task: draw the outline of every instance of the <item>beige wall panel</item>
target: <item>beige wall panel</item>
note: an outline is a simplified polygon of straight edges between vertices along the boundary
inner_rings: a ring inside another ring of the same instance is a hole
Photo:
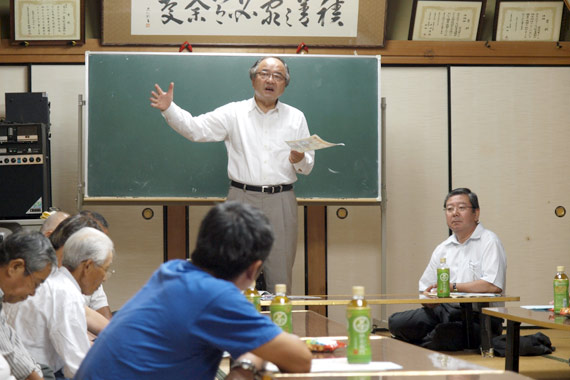
[[[53,206],[69,212],[75,212],[77,208],[76,202],[78,178],[77,173],[78,143],[78,95],[85,92],[84,78],[85,72],[83,65],[35,65],[31,67],[32,87],[32,92],[46,92],[50,104],[51,140],[52,202]]]
[[[84,65],[33,65],[32,70],[32,92],[46,92],[50,103],[52,166],[52,190],[53,205],[72,213],[77,211],[76,200],[78,177],[77,171],[78,143],[78,95],[84,93]],[[149,221],[143,219],[141,215],[143,206],[91,206],[87,204],[83,207],[94,210],[105,216],[110,225],[110,235],[114,242],[117,255],[113,265],[117,273],[104,284],[111,308],[115,310],[121,307],[144,284],[155,269],[159,266],[163,258],[162,207],[152,207],[155,213],[154,218]]]
[[[146,221],[142,216],[143,206],[96,206],[84,205],[84,209],[94,210],[105,216],[109,223],[109,234],[115,245],[116,254],[112,266],[116,273],[104,283],[104,287],[111,309],[116,311],[137,292],[148,280],[151,275],[163,263],[163,217],[162,206],[149,206],[154,212],[154,217]]]
[[[482,224],[500,236],[507,253],[507,293],[521,296],[521,304],[545,304],[553,299],[552,279],[557,265],[564,265],[570,270],[570,216],[559,218],[554,215],[555,206],[561,205],[570,211],[570,158],[567,145],[570,140],[570,67],[457,67],[452,70],[452,116],[453,186],[470,186],[480,197]]]
[[[341,206],[347,209],[349,215],[344,219],[339,219],[336,215],[336,211],[340,206],[327,206],[327,279],[328,293],[350,295],[353,285],[363,285],[367,294],[377,294],[381,292],[381,209],[378,204],[377,206]],[[330,318],[344,324],[346,320],[346,308],[341,306],[330,306],[327,311]],[[379,306],[372,306],[373,318],[380,319],[380,310]]]
[[[405,67],[384,67],[382,71],[382,96],[386,98],[387,107],[386,116],[386,182],[387,186],[386,235],[386,293],[409,293],[418,291],[418,281],[426,266],[435,246],[448,237],[442,203],[448,189],[447,142],[447,77],[446,68],[432,67],[411,68]],[[411,308],[405,305],[387,307],[387,317],[393,312]]]
[[[28,68],[25,66],[0,66],[0,119],[4,119],[6,115],[5,100],[5,93],[14,92],[27,92],[27,78]]]

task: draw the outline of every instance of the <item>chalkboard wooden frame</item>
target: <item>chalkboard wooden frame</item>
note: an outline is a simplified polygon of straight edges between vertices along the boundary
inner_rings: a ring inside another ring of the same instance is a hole
[[[224,200],[228,189],[226,150],[222,143],[192,143],[168,127],[158,111],[150,107],[149,96],[155,82],[166,88],[170,80],[175,82],[175,102],[195,114],[203,113],[228,102],[250,98],[253,93],[247,71],[260,54],[195,54],[86,52],[86,109],[84,113],[82,154],[83,168],[81,176],[85,185],[84,201],[91,203],[131,203],[147,204],[210,203]],[[316,167],[308,177],[300,175],[294,189],[300,202],[315,204],[356,203],[377,204],[380,200],[381,157],[380,56],[281,55],[291,68],[292,81],[282,97],[283,101],[302,110],[307,117],[310,131],[329,141],[344,142],[346,146],[316,151]],[[213,95],[216,100],[206,100]]]

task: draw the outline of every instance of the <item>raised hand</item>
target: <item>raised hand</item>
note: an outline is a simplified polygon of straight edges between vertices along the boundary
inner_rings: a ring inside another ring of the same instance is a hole
[[[151,91],[151,96],[150,100],[151,102],[150,106],[156,108],[162,111],[164,111],[169,108],[173,100],[173,94],[174,84],[175,83],[171,82],[167,92],[164,92],[158,84],[155,84],[155,91]]]

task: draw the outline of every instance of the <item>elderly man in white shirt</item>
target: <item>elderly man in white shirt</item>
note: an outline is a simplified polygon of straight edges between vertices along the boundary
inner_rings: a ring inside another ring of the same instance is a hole
[[[45,371],[27,350],[18,334],[6,321],[4,310],[14,303],[18,303],[35,294],[37,290],[55,268],[57,263],[55,252],[48,239],[38,232],[23,230],[19,230],[8,236],[0,245],[0,356],[8,365],[8,372],[18,380],[36,380],[52,376],[51,371]],[[6,379],[1,375],[0,379]]]
[[[166,93],[156,84],[151,99],[151,106],[160,110],[170,126],[187,139],[198,142],[224,141],[228,154],[228,176],[231,180],[227,199],[253,205],[262,210],[269,219],[275,233],[275,241],[271,252],[264,264],[263,271],[268,290],[273,291],[275,284],[282,283],[287,285],[287,292],[291,289],[293,267],[297,246],[297,204],[293,186],[298,174],[309,175],[314,165],[314,151],[302,153],[290,149],[285,141],[301,139],[310,135],[304,114],[300,110],[278,101],[290,80],[289,66],[279,57],[262,57],[248,70],[254,92],[253,98],[227,104],[205,114],[194,116],[173,103],[173,82]]]
[[[435,248],[428,265],[419,281],[419,290],[427,292],[437,288],[437,269],[440,263],[440,258],[445,258],[450,270],[450,283],[453,292],[488,293],[504,293],[506,284],[506,255],[502,244],[497,235],[483,227],[479,222],[480,210],[477,195],[466,188],[459,188],[451,191],[444,200],[444,207],[447,224],[454,234]],[[389,330],[396,338],[434,350],[454,351],[466,349],[461,326],[461,310],[458,304],[426,304],[422,308],[393,314],[389,319]],[[501,335],[503,321],[494,317],[491,321],[491,334]],[[475,314],[475,330],[479,329],[479,315]],[[481,335],[475,334],[476,339]]]
[[[74,233],[64,244],[62,267],[48,278],[31,301],[21,305],[15,305],[6,310],[8,321],[20,335],[27,349],[36,360],[50,366],[56,373],[56,378],[73,378],[91,345],[87,335],[87,325],[85,311],[85,300],[82,294],[91,295],[104,282],[113,259],[114,249],[112,241],[102,231],[89,227],[85,227]]]

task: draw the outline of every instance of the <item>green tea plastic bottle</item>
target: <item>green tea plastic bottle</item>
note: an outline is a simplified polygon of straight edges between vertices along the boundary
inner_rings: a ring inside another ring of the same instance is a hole
[[[443,298],[450,297],[450,270],[446,263],[446,258],[440,258],[440,264],[437,270],[437,294],[438,298]]]
[[[286,284],[275,284],[275,296],[270,305],[270,312],[272,321],[278,326],[282,328],[283,331],[287,332],[292,333],[292,307],[291,303],[289,299],[286,295]]]
[[[348,338],[347,355],[347,359],[349,363],[369,363],[371,360],[370,334],[371,330],[371,315],[370,308],[364,297],[365,290],[363,286],[353,286],[352,290],[353,296],[347,307]]]
[[[568,277],[565,273],[565,266],[557,266],[557,272],[555,276],[553,281],[554,293],[554,312],[559,313],[561,308],[569,307],[569,281]]]
[[[250,287],[244,291],[244,294],[247,299],[255,306],[258,311],[261,311],[261,305],[260,303],[261,297],[259,293],[255,288],[255,280]]]

